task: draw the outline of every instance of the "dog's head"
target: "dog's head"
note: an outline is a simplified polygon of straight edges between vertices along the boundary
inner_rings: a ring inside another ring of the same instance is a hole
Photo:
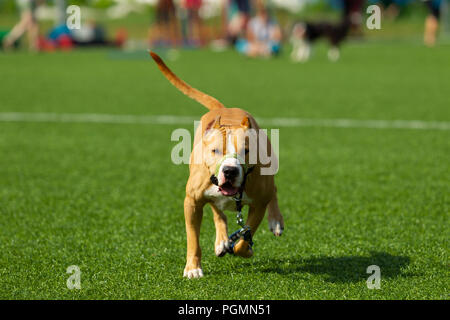
[[[203,136],[203,147],[202,145],[204,163],[207,167],[211,176],[211,180],[218,186],[220,192],[226,196],[232,196],[237,194],[240,190],[244,182],[245,174],[256,161],[250,161],[250,148],[257,143],[250,143],[257,140],[257,132],[251,129],[250,118],[246,117],[237,125],[220,125],[220,116],[208,124]]]

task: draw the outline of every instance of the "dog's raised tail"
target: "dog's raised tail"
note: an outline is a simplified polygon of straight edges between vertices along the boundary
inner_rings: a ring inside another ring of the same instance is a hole
[[[178,89],[183,93],[191,98],[195,100],[210,110],[221,108],[224,108],[224,105],[216,99],[192,87],[185,82],[179,78],[170,70],[159,56],[150,50],[150,54],[154,61],[157,63],[158,67],[166,78]]]

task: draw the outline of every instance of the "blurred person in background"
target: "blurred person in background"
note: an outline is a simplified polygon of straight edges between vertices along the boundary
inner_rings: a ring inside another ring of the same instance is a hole
[[[391,20],[393,21],[397,19],[414,0],[370,0],[369,3],[372,4],[376,4],[380,6],[382,10],[382,16],[386,19]]]
[[[250,57],[269,57],[277,55],[280,51],[281,47],[282,34],[281,29],[277,22],[271,17],[263,1],[259,0],[256,3],[256,15],[248,22],[247,33],[247,39],[239,39],[236,43],[236,47],[238,51]]]
[[[353,35],[358,36],[362,36],[362,32],[361,27],[363,21],[363,17],[362,15],[364,0],[343,0],[343,10],[342,23],[348,22],[350,26],[350,31]]]
[[[426,6],[428,7],[429,13],[425,21],[424,42],[427,46],[431,47],[435,46],[439,27],[439,22],[441,14],[441,10],[442,0],[423,0]]]
[[[178,23],[176,13],[176,8],[173,0],[159,0],[156,7],[155,16],[156,23],[154,28],[151,28],[149,32],[150,42],[155,46],[177,46],[180,40]]]
[[[366,1],[364,0],[328,0],[332,8],[341,11],[341,15],[340,19],[341,23],[345,22],[349,23],[349,32],[354,35],[362,36],[362,31],[361,27],[363,20],[363,6]],[[380,0],[371,0],[369,2],[377,2]]]
[[[398,17],[400,10],[398,5],[395,0],[379,0],[374,2],[380,5],[383,11],[383,15],[389,20],[394,20]]]
[[[66,23],[66,11],[67,5],[66,0],[54,0],[55,8],[55,26],[59,26]]]
[[[228,7],[228,14],[230,15],[230,19],[227,28],[227,35],[229,43],[235,45],[236,41],[243,31],[245,33],[250,17],[251,9],[249,0],[230,0]]]
[[[20,20],[12,29],[7,35],[3,41],[3,46],[5,50],[10,49],[16,41],[20,39],[26,32],[28,36],[28,45],[30,51],[38,51],[38,44],[39,26],[35,16],[36,8],[42,3],[37,0],[17,0],[16,2],[19,8],[20,12]]]
[[[202,5],[202,0],[182,0],[182,6],[186,9],[187,13],[187,34],[186,45],[196,47],[203,45],[204,40],[202,26],[202,21],[199,12]]]
[[[213,41],[211,45],[214,50],[219,51],[226,49],[229,46],[234,46],[239,38],[245,37],[247,28],[248,21],[250,20],[251,7],[250,0],[222,0],[221,9],[221,38]]]
[[[69,50],[75,47],[121,47],[126,40],[127,35],[125,30],[122,28],[117,30],[115,37],[113,40],[108,39],[105,27],[93,20],[89,20],[82,24],[80,29],[69,29],[66,24],[59,25],[51,29],[46,37],[41,36],[39,39],[39,50],[44,51],[53,51],[57,49],[65,50]]]

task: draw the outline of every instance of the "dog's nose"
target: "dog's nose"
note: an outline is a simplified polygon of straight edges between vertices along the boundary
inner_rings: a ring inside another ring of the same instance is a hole
[[[231,179],[235,177],[239,174],[239,170],[238,167],[232,166],[224,166],[223,168],[223,172],[226,179]]]

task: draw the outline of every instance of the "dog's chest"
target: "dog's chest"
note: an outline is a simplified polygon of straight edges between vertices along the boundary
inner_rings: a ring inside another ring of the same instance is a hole
[[[227,210],[232,211],[236,211],[236,203],[233,197],[225,196],[221,193],[216,185],[213,185],[205,191],[204,194],[205,198],[214,204],[218,209],[222,211]],[[244,191],[242,198],[242,205],[250,205],[252,201]]]

